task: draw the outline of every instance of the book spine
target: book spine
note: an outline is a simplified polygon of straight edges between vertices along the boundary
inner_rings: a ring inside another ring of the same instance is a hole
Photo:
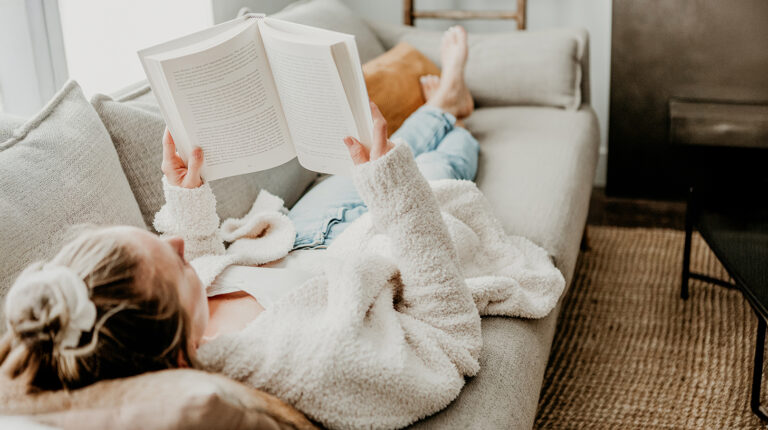
[[[261,13],[247,13],[244,15],[245,19],[263,19],[267,16],[265,14]]]

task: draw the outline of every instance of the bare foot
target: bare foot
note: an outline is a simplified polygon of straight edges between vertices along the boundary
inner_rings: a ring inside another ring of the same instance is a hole
[[[474,108],[473,100],[464,80],[464,69],[466,64],[468,53],[467,34],[465,29],[460,26],[453,26],[444,33],[441,44],[441,61],[443,67],[439,85],[432,98],[427,98],[427,104],[432,105],[452,114],[459,119],[469,116]]]
[[[424,97],[427,102],[431,100],[434,96],[439,87],[440,83],[440,77],[436,75],[424,75],[420,77],[420,83],[421,87]]]
[[[453,78],[453,74],[459,75],[463,76],[463,72],[468,56],[467,31],[461,26],[457,25],[449,28],[443,35],[441,41],[441,53],[442,77]]]

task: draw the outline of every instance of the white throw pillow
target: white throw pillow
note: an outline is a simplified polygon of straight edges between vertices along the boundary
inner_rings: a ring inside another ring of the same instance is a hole
[[[478,106],[490,106],[533,105],[559,107],[571,110],[578,109],[582,102],[588,101],[588,94],[581,94],[588,91],[588,77],[584,66],[587,62],[588,34],[584,29],[563,28],[537,31],[519,31],[496,33],[470,33],[469,38],[469,54],[465,77],[468,86]],[[398,26],[369,22],[369,26],[377,35],[387,50],[405,40],[440,66],[440,44],[442,32],[403,26]]]
[[[25,123],[24,119],[14,116],[0,113],[0,143],[11,138],[14,130],[20,127]]]
[[[70,226],[84,223],[144,226],[138,205],[132,193],[106,129],[75,81],[69,81],[39,113],[12,132],[12,136],[0,144],[0,256],[0,297],[4,297],[8,289],[20,272],[32,262],[50,258],[59,250]],[[6,330],[3,323],[0,331]]]
[[[161,180],[162,140],[165,124],[158,105],[148,84],[144,84],[116,99],[106,95],[96,94],[91,102],[109,133],[124,171],[148,228],[152,229],[153,218],[165,202]],[[217,200],[217,212],[222,220],[233,217],[240,218],[247,214],[261,189],[283,198],[285,205],[291,208],[318,175],[302,167],[294,160],[264,171],[224,178],[210,183]]]
[[[281,11],[271,16],[280,19],[301,24],[313,26],[354,35],[361,62],[366,62],[386,52],[381,43],[362,18],[357,15],[343,3],[338,0],[311,0],[309,1],[301,1],[291,4]]]

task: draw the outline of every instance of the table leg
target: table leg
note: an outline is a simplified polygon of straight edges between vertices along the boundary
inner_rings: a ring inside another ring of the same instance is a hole
[[[681,295],[682,299],[687,300],[689,296],[690,261],[690,257],[692,236],[694,211],[693,204],[693,187],[689,188],[686,210],[685,229],[685,236],[683,262],[682,272]]]
[[[766,322],[764,318],[757,314],[758,320],[758,324],[756,345],[754,361],[751,402],[751,409],[761,420],[768,421],[768,413],[761,405],[761,401],[760,397],[762,380],[764,355],[766,327]]]

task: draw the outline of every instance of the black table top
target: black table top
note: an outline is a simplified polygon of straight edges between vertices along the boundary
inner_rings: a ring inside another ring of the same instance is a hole
[[[764,318],[768,318],[768,208],[763,200],[768,200],[768,190],[763,190],[765,195],[752,195],[755,204],[732,206],[717,208],[707,205],[699,209],[696,224],[698,229],[710,247],[743,292],[752,305]]]

